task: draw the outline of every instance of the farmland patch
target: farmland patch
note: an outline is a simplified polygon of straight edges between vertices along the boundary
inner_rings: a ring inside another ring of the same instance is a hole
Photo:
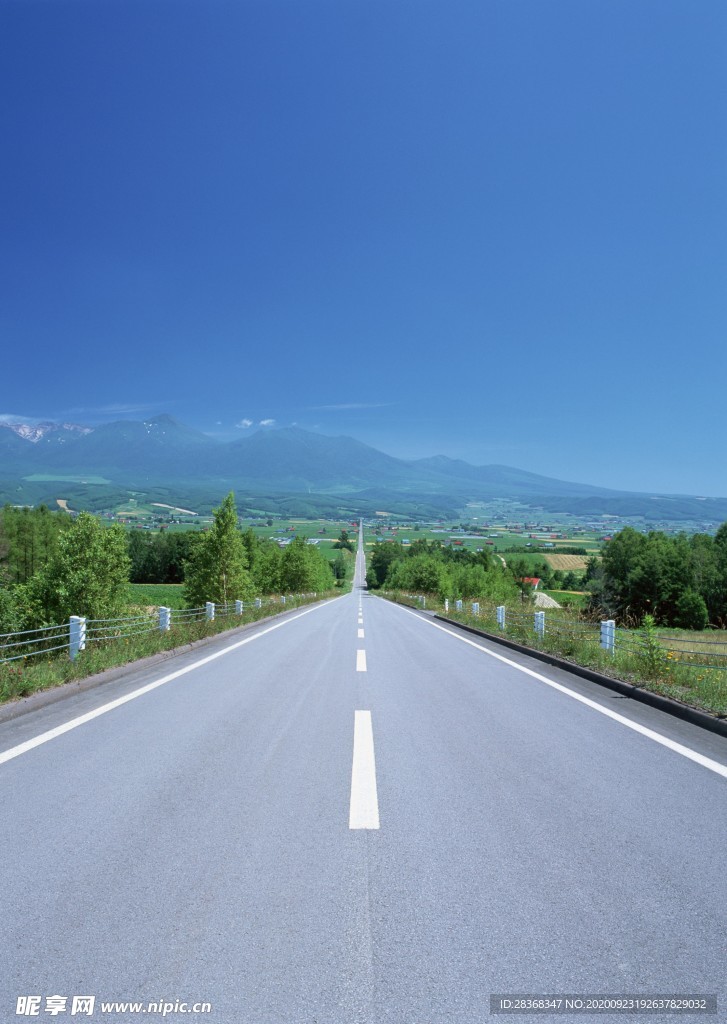
[[[551,568],[569,571],[582,570],[586,568],[588,560],[586,556],[579,555],[551,554],[543,555],[544,560],[549,564]]]

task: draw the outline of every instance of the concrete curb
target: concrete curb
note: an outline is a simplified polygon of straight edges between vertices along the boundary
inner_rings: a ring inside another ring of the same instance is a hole
[[[695,725],[727,738],[727,718],[719,718],[668,697],[657,694],[621,680],[615,679],[553,655],[524,645],[499,635],[493,634],[435,613],[434,618],[498,644],[583,678]]]
[[[321,602],[316,601],[270,615],[189,643],[111,668],[97,674],[64,683],[52,688],[38,691],[21,698],[0,705],[0,725],[67,698],[118,680],[133,672],[150,668],[180,655],[211,644],[217,640],[248,631],[259,625],[284,616],[303,607],[307,607],[330,600],[335,600],[339,595]]]

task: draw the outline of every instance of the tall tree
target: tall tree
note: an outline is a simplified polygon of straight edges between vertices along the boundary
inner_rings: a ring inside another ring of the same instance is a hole
[[[26,618],[36,625],[61,623],[71,615],[81,615],[91,618],[107,618],[121,614],[125,606],[130,563],[123,529],[119,526],[104,527],[94,515],[82,511],[58,541],[57,550],[25,586],[18,588],[19,600],[26,606]]]
[[[208,601],[221,604],[226,604],[238,599],[249,599],[252,595],[252,583],[249,571],[246,547],[239,529],[234,493],[230,492],[218,508],[213,509],[213,524],[209,531],[198,536],[185,567],[185,598],[191,606],[200,606]]]

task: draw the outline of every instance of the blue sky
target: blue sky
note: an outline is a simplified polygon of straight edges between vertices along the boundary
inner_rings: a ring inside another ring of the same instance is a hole
[[[352,435],[402,457],[441,453],[615,487],[726,496],[725,451],[727,210],[727,6],[723,0],[474,0],[310,0],[15,2],[0,3],[2,266],[0,414],[94,422],[167,412],[200,429],[228,436],[257,429],[262,421]]]

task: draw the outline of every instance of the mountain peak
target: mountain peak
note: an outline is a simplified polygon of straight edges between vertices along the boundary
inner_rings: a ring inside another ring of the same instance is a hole
[[[153,424],[157,424],[163,426],[169,426],[177,428],[183,428],[183,425],[168,413],[162,413],[143,421],[146,425]]]
[[[0,427],[8,429],[21,438],[35,444],[50,434],[63,431],[76,433],[80,435],[91,433],[93,428],[71,423],[57,423],[50,421],[37,422],[39,423],[6,422],[0,423]]]

